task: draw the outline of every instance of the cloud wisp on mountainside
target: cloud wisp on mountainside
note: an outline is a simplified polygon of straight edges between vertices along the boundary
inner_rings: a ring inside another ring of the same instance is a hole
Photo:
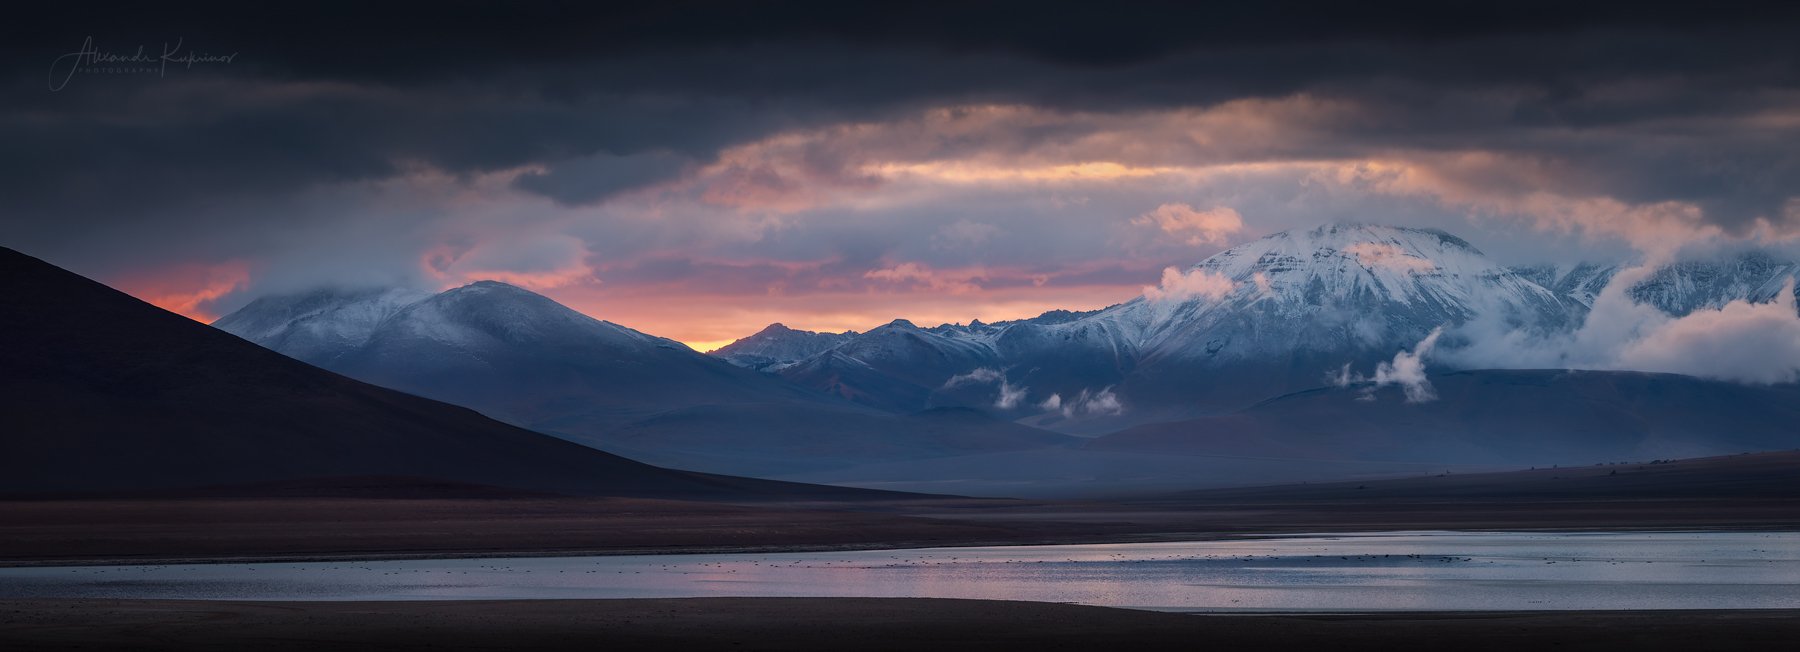
[[[1753,384],[1790,383],[1800,378],[1800,317],[1795,306],[1794,276],[1774,280],[1782,283],[1770,298],[1757,301],[1750,297],[1721,297],[1722,305],[1705,306],[1677,316],[1631,296],[1631,290],[1653,271],[1643,266],[1620,271],[1597,296],[1580,327],[1571,331],[1552,331],[1496,325],[1492,319],[1471,321],[1453,330],[1459,345],[1443,352],[1444,361],[1460,367],[1605,369],[1676,373]]]
[[[1410,349],[1397,353],[1392,360],[1378,363],[1372,375],[1366,376],[1352,371],[1350,363],[1346,363],[1330,381],[1337,387],[1364,386],[1365,391],[1359,400],[1375,400],[1375,390],[1387,385],[1397,385],[1403,388],[1406,402],[1419,403],[1434,401],[1437,397],[1426,372],[1425,358],[1431,354],[1444,331],[1440,327],[1432,330],[1429,334]]]

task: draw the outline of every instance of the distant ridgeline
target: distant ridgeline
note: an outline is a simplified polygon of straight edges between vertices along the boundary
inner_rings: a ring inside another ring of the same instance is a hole
[[[518,287],[488,281],[433,294],[394,289],[333,289],[256,300],[214,326],[298,359],[375,384],[467,406],[508,422],[654,463],[717,472],[898,488],[1008,494],[1128,486],[1207,486],[1409,472],[1431,465],[1501,466],[1680,457],[1800,446],[1793,384],[1753,385],[1634,371],[1484,371],[1484,364],[1519,366],[1504,354],[1475,356],[1478,333],[1513,333],[1554,340],[1580,329],[1621,266],[1502,267],[1466,241],[1438,230],[1347,224],[1270,235],[1165,274],[1161,284],[1121,304],[1089,312],[1055,311],[1027,320],[922,328],[901,319],[863,333],[811,333],[776,324],[706,356],[668,340],[586,316]],[[1769,302],[1791,285],[1797,265],[1757,252],[1710,261],[1687,261],[1647,271],[1625,295],[1672,318],[1738,301]]]

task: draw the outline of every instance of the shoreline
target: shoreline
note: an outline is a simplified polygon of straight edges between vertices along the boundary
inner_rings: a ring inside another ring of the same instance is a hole
[[[458,559],[510,559],[640,556],[728,555],[1014,547],[1233,541],[1250,541],[1264,539],[1440,532],[1457,533],[1548,533],[1589,532],[1653,533],[1738,532],[1800,532],[1800,528],[1772,526],[1722,526],[1700,527],[1632,526],[1587,527],[1548,526],[1541,527],[1398,529],[1314,529],[1258,532],[1154,533],[1114,536],[928,543],[916,541],[830,545],[808,544],[750,546],[715,546],[624,548],[604,548],[584,550],[453,551],[408,553],[398,552],[291,555],[126,558],[98,559],[0,560],[0,568],[65,568],[105,566],[151,566],[447,560]]]

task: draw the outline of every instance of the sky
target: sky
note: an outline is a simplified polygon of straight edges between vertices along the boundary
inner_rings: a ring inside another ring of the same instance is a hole
[[[808,330],[864,330],[900,317],[922,324],[1024,318],[1052,309],[1093,309],[1130,299],[1174,267],[1273,232],[1343,221],[1438,227],[1462,236],[1505,264],[1654,260],[1736,243],[1791,244],[1800,229],[1800,6],[1722,3],[1666,8],[1519,2],[1455,8],[1447,4],[927,2],[878,7],[842,2],[670,3],[630,8],[522,2],[502,13],[459,2],[412,5],[327,2],[274,14],[248,3],[197,2],[138,9],[89,2],[23,9],[0,47],[9,70],[0,103],[0,242],[206,322],[263,295],[331,286],[409,285],[437,290],[491,278],[530,288],[593,316],[709,349],[777,322]]]

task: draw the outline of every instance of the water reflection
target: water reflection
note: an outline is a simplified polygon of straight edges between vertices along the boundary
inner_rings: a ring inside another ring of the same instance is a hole
[[[933,549],[821,553],[633,556],[0,569],[0,596],[293,600],[361,600],[754,596],[941,597],[1047,601],[1172,610],[1286,610],[1800,608],[1800,533],[1477,533],[1417,532],[1210,542]]]

